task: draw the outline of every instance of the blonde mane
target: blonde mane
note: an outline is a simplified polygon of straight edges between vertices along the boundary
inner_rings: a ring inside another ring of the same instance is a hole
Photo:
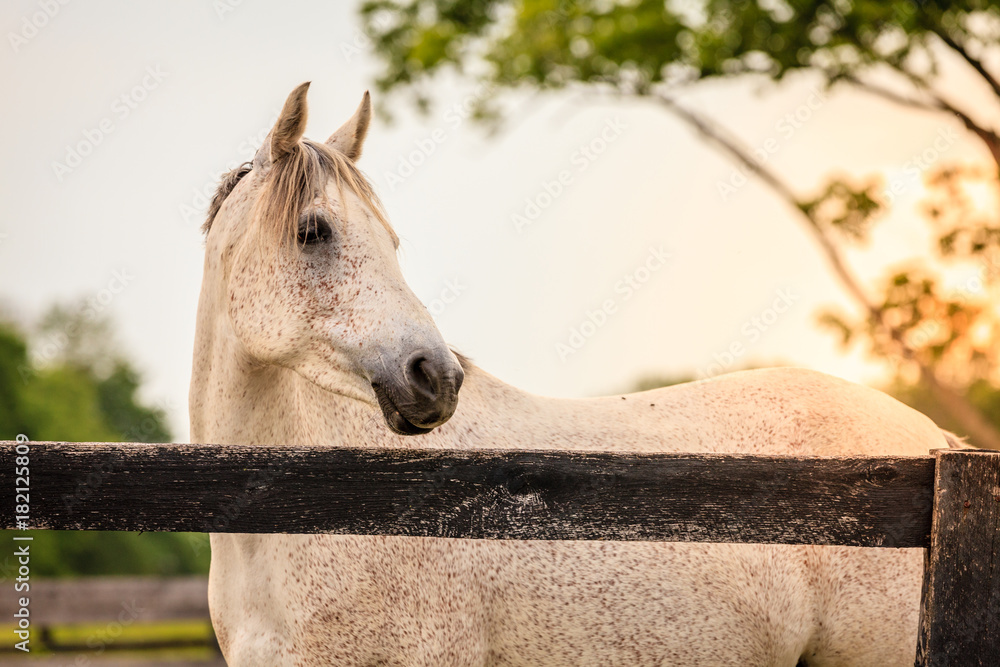
[[[303,139],[291,151],[273,163],[266,174],[264,183],[256,201],[254,217],[276,243],[293,241],[298,233],[299,218],[303,210],[318,197],[324,197],[327,182],[332,176],[336,181],[338,190],[342,195],[345,186],[367,206],[390,235],[394,244],[398,247],[398,238],[387,218],[380,200],[371,185],[352,161],[340,152],[324,144]],[[252,171],[252,163],[247,162],[224,175],[212,199],[206,221],[201,228],[207,234],[225,200],[242,178]]]

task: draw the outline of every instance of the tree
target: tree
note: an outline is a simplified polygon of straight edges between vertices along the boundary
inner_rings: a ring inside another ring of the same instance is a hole
[[[1000,229],[993,207],[973,205],[969,192],[973,174],[989,189],[996,190],[1000,137],[981,118],[981,109],[968,108],[948,94],[942,65],[965,67],[1000,102],[1000,75],[987,64],[1000,46],[1000,9],[992,3],[891,0],[791,0],[772,2],[741,0],[703,0],[698,4],[640,0],[626,2],[539,0],[367,0],[360,9],[364,25],[384,66],[376,84],[383,90],[409,91],[422,109],[428,107],[427,83],[447,68],[487,82],[492,90],[573,88],[596,94],[650,101],[681,120],[785,201],[814,237],[835,276],[863,313],[861,317],[825,312],[820,321],[840,333],[845,344],[865,340],[872,354],[895,362],[901,375],[920,384],[977,445],[1000,450],[1000,432],[963,392],[974,382],[997,383],[1000,354],[991,344],[1000,313],[992,306],[1000,276]],[[800,70],[821,77],[827,87],[850,87],[907,108],[956,118],[985,146],[990,165],[948,165],[927,176],[934,193],[923,216],[939,237],[933,253],[901,267],[888,267],[885,282],[874,290],[862,285],[843,257],[844,246],[866,239],[872,226],[891,204],[878,178],[831,178],[809,194],[795,191],[775,169],[757,158],[744,142],[714,120],[682,103],[683,92],[707,80],[752,77],[778,83]],[[982,290],[957,290],[942,287],[941,268],[945,263],[975,265]],[[488,119],[500,113],[496,97],[485,99],[477,116]]]
[[[34,335],[28,336],[12,324],[0,322],[0,437],[10,439],[21,433],[34,440],[170,442],[171,438],[163,409],[142,404],[137,395],[142,379],[131,363],[117,352],[111,322],[95,316],[85,303],[51,309],[42,319]],[[32,544],[32,575],[45,576],[116,574],[168,574],[207,573],[209,552],[202,542],[187,534],[145,534],[92,531],[37,531]],[[17,570],[12,558],[0,557],[0,578],[7,579]],[[0,531],[8,541],[11,531]]]
[[[22,396],[18,384],[21,380],[18,369],[27,367],[27,347],[22,335],[8,325],[0,327],[0,428],[2,433],[9,437],[29,430],[29,422],[25,414]]]

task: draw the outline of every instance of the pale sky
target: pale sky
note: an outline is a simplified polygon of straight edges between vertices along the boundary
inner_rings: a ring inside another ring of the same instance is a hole
[[[439,108],[426,118],[396,99],[395,125],[375,119],[360,165],[375,185],[402,240],[400,260],[409,283],[434,315],[447,340],[490,372],[528,391],[562,397],[621,392],[645,374],[691,375],[777,361],[806,366],[857,381],[878,382],[885,371],[858,352],[842,353],[835,337],[814,325],[819,309],[834,303],[851,308],[798,218],[753,178],[723,198],[718,184],[731,180],[733,167],[662,110],[640,103],[594,104],[563,93],[523,99],[504,130],[491,138],[460,111],[473,89],[451,82],[437,85]],[[68,3],[49,18],[36,2],[6,2],[0,10],[3,100],[0,241],[0,304],[27,321],[55,302],[90,296],[116,323],[123,351],[137,363],[145,378],[144,398],[167,409],[178,442],[187,439],[187,398],[196,310],[204,251],[199,226],[219,174],[251,156],[292,87],[311,79],[309,137],[323,140],[351,114],[378,71],[351,3],[232,1],[157,4],[119,2]],[[983,155],[956,121],[910,112],[848,92],[817,98],[812,80],[800,77],[779,88],[749,83],[708,86],[685,97],[688,103],[726,122],[804,192],[817,185],[824,174],[881,172],[902,184],[899,206],[867,250],[849,255],[864,276],[882,275],[880,266],[926,248],[923,225],[910,223],[922,186],[907,168],[937,141],[939,159]],[[977,94],[957,73],[951,80],[961,95]]]

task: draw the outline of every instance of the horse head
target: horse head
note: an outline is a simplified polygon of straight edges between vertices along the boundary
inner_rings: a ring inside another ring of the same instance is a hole
[[[227,175],[213,201],[205,227],[208,262],[218,262],[220,310],[224,303],[233,334],[249,365],[276,365],[292,370],[323,389],[378,406],[391,430],[406,435],[425,433],[449,420],[456,408],[464,371],[456,355],[449,349],[427,311],[405,283],[395,254],[399,243],[372,188],[356,167],[371,117],[371,103],[367,92],[353,117],[322,144],[305,139],[307,82],[291,92],[272,130],[253,160]]]

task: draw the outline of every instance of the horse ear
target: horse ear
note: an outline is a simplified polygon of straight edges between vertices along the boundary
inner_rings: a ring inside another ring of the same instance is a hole
[[[339,151],[352,160],[357,160],[361,155],[363,143],[367,133],[371,117],[371,108],[370,93],[366,91],[361,102],[354,115],[327,140],[327,145]]]
[[[306,97],[311,82],[305,82],[294,89],[288,97],[275,124],[264,143],[258,151],[254,159],[254,167],[266,168],[273,162],[288,154],[303,136],[307,119],[307,110]]]

